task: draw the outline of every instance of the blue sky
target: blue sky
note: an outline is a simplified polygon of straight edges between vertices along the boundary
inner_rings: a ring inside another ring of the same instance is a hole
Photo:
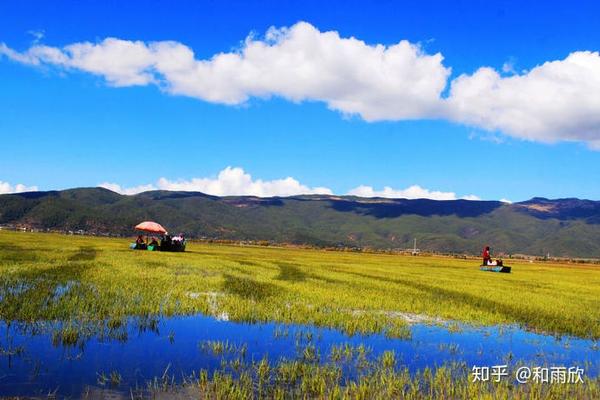
[[[45,190],[104,184],[117,190],[134,192],[143,188],[194,189],[216,193],[285,194],[305,191],[417,197],[449,198],[473,195],[483,199],[525,200],[534,196],[600,199],[600,103],[598,99],[600,29],[597,24],[600,7],[592,2],[551,3],[529,2],[389,2],[179,2],[177,8],[166,2],[48,2],[8,1],[0,3],[0,88],[0,191],[15,191],[18,184]],[[241,67],[260,71],[246,80],[218,64],[215,73],[187,83],[196,66],[179,75],[155,63],[179,59],[151,49],[151,43],[168,41],[192,50],[194,61],[210,60],[221,52],[240,56]],[[127,45],[135,43],[161,59],[148,67],[136,52],[116,53],[105,38],[115,38]],[[100,51],[101,60],[77,58],[64,47],[87,42]],[[277,62],[288,55],[287,48],[300,49],[305,64],[278,69]],[[394,62],[377,52],[375,45],[394,46],[403,41],[409,44]],[[314,43],[326,43],[337,57],[325,63],[323,54],[313,54]],[[486,87],[487,75],[477,73],[480,67],[490,67],[501,94]],[[262,51],[255,60],[244,52],[247,36]],[[144,67],[130,74],[129,64],[116,71],[119,56]],[[66,62],[35,51],[36,45],[57,50]],[[265,38],[270,27],[289,28],[274,39]],[[450,87],[465,73],[465,85],[452,93]],[[373,67],[388,70],[379,77],[365,77]],[[365,43],[347,43],[351,36]],[[152,77],[141,83],[150,67]],[[404,68],[406,58],[416,62]],[[551,60],[557,63],[535,70]],[[413,91],[411,84],[423,84]]]

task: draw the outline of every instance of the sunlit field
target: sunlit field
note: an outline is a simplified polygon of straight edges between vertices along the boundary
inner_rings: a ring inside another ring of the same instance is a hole
[[[168,253],[129,250],[129,239],[118,239],[0,231],[0,316],[7,327],[16,324],[32,326],[45,321],[53,321],[52,341],[55,345],[74,346],[88,338],[124,327],[133,316],[145,321],[172,316],[201,314],[226,321],[267,322],[336,328],[347,334],[381,333],[390,338],[410,340],[410,324],[444,324],[451,329],[510,325],[546,334],[596,340],[600,337],[600,271],[598,266],[542,263],[505,260],[513,268],[510,274],[481,272],[478,259],[357,253],[318,250],[189,243],[186,253]],[[468,378],[468,365],[449,365],[412,374],[398,365],[399,355],[390,350],[375,358],[360,358],[365,349],[332,347],[331,354],[317,356],[310,342],[303,347],[297,360],[244,360],[236,354],[241,350],[229,343],[214,341],[205,346],[212,352],[229,355],[222,360],[220,370],[188,377],[176,385],[210,397],[227,398],[305,396],[339,398],[403,397],[408,398],[449,397],[522,396],[594,398],[599,392],[598,378],[593,376],[582,385],[561,386],[494,384],[475,385]],[[172,389],[175,380],[164,380],[166,374],[151,385],[154,394]],[[120,372],[99,372],[98,382],[120,384]],[[342,379],[345,362],[363,372],[351,380]],[[3,353],[17,354],[4,344]]]
[[[0,232],[1,303],[0,314],[4,320],[34,321],[39,319],[84,320],[118,319],[130,315],[158,314],[163,315],[202,313],[210,315],[225,313],[233,320],[308,323],[341,328],[348,332],[387,332],[391,335],[401,334],[405,320],[413,317],[450,320],[479,324],[519,324],[530,329],[556,334],[568,334],[586,338],[600,338],[600,270],[597,266],[536,263],[506,260],[513,268],[511,275],[479,272],[478,261],[448,258],[350,253],[297,249],[246,247],[190,243],[186,253],[167,253],[129,250],[128,240],[46,234]]]

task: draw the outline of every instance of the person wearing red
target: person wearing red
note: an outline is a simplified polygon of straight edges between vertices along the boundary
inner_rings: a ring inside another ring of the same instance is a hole
[[[488,263],[491,263],[491,259],[490,248],[489,246],[486,246],[483,251],[482,253],[483,261],[483,265],[488,265]]]

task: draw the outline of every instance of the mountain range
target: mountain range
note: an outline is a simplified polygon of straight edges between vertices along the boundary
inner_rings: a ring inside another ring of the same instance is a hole
[[[0,195],[0,225],[67,231],[81,230],[93,234],[134,235],[133,227],[142,220],[155,220],[174,233],[185,232],[188,236],[219,239],[266,241],[324,246],[367,247],[382,249],[411,249],[415,237],[421,251],[449,252],[477,254],[486,243],[496,252],[569,257],[587,257],[600,258],[600,201],[571,198],[554,200],[539,198],[512,204],[495,201],[365,198],[351,196],[309,195],[264,198],[249,196],[218,197],[196,192],[150,191],[134,195],[122,195],[103,188],[79,188],[60,191],[33,192]]]

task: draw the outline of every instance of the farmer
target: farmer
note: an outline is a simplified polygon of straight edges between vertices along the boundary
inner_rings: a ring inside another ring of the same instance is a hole
[[[489,246],[485,246],[485,247],[482,253],[483,261],[483,265],[487,265],[492,262],[491,261],[490,248]]]
[[[139,235],[136,240],[135,244],[135,248],[138,249],[146,249],[146,243],[145,243],[143,238],[142,235]]]
[[[159,244],[155,237],[153,237],[151,243],[150,241],[149,246],[153,246],[154,249],[157,249],[159,245]]]

